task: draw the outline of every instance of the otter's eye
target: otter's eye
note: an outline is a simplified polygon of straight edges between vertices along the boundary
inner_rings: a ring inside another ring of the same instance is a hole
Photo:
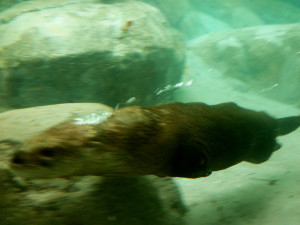
[[[13,163],[16,164],[22,164],[26,163],[26,160],[23,155],[25,155],[21,152],[17,152],[12,160]]]
[[[40,155],[44,157],[53,157],[57,154],[55,153],[60,149],[54,148],[44,148],[43,150],[42,148],[39,152]]]

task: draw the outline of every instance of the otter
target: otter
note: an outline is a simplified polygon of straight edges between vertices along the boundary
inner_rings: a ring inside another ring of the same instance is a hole
[[[87,122],[81,118],[71,119],[55,126],[25,141],[14,155],[10,164],[11,169],[17,174],[29,178],[45,178],[64,177],[81,175],[124,176],[149,175],[192,178],[205,177],[210,175],[214,171],[222,170],[244,161],[258,164],[267,161],[272,154],[282,146],[276,142],[276,137],[287,134],[297,129],[300,125],[300,116],[294,116],[276,119],[263,112],[259,112],[241,107],[231,102],[214,105],[208,105],[204,103],[177,103],[172,103],[146,107],[136,106],[131,106],[119,109],[112,113],[100,112],[102,116],[100,120],[95,119]]]

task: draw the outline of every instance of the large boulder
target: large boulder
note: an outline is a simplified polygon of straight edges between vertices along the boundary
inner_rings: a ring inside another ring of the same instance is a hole
[[[2,0],[0,3],[0,12],[5,10],[10,7],[12,7],[12,6],[21,2],[27,1],[31,1],[29,0]]]
[[[36,107],[21,109],[7,111],[0,114],[0,140],[4,140],[13,139],[18,142],[22,142],[32,136],[68,119],[76,117],[79,117],[96,112],[102,111],[107,112],[113,112],[113,109],[110,107],[102,104],[96,103],[70,103],[66,104],[60,104],[45,106]]]
[[[0,102],[4,105],[12,107],[23,107],[70,102],[101,102],[114,106],[127,100],[132,97],[139,99],[141,104],[147,104],[154,103],[154,91],[169,84],[174,83],[179,79],[182,72],[184,58],[183,43],[176,31],[170,28],[166,20],[159,10],[147,4],[137,1],[129,1],[67,0],[62,2],[57,0],[47,1],[37,0],[19,4],[3,12],[0,17]]]
[[[190,13],[190,5],[188,0],[175,0],[177,1],[171,0],[140,0],[156,7],[161,10],[161,11],[165,16],[170,24],[175,27],[178,27],[181,21],[184,17],[185,15]]]
[[[194,9],[199,10],[217,18],[229,24],[235,28],[243,28],[241,27],[260,25],[261,23],[266,24],[278,24],[295,23],[299,21],[300,17],[300,9],[289,3],[285,1],[275,0],[267,0],[263,1],[259,0],[229,0],[225,1],[219,0],[204,0],[200,1],[196,0],[189,0]]]
[[[183,217],[185,209],[181,201],[180,195],[175,184],[171,179],[148,176],[144,177],[137,177],[109,178],[93,176],[86,176],[69,178],[25,180],[10,173],[7,164],[10,159],[16,144],[46,129],[71,117],[75,117],[99,111],[112,112],[112,108],[99,104],[79,104],[74,103],[21,109],[0,113],[0,211],[0,217],[1,225],[10,225],[14,224],[23,225],[64,225],[68,224],[85,225],[176,225],[184,225]]]
[[[73,225],[155,225],[181,225],[185,224],[182,217],[185,211],[180,199],[176,185],[170,179],[153,177],[106,178],[89,176],[66,179],[34,180],[28,181],[23,181],[17,180],[4,170],[0,170],[0,195],[1,199],[0,206],[0,215],[1,225],[64,225],[68,224]]]
[[[274,25],[240,29],[229,31],[209,34],[193,41],[189,45],[191,56],[197,63],[198,70],[203,74],[217,74],[236,79],[244,83],[244,88],[256,91],[258,93],[287,103],[300,104],[300,66],[300,59],[299,55],[300,47],[300,24],[292,24],[290,25]]]
[[[213,32],[217,32],[232,29],[232,26],[231,26],[227,23],[215,17],[203,12],[196,10],[191,10],[182,20],[179,25],[179,30],[183,33],[185,38],[187,39],[191,39],[196,38],[202,35]]]
[[[223,31],[224,30],[264,25],[273,24],[286,24],[299,22],[300,18],[300,8],[285,1],[275,0],[251,0],[253,1],[245,0],[229,0],[225,1],[221,0],[189,0],[191,7],[193,10],[186,14],[180,22],[179,27],[186,39],[192,39],[197,37],[206,33]]]

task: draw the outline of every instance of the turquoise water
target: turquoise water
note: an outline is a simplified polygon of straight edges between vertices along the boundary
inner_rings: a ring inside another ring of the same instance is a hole
[[[7,164],[27,139],[67,119],[78,118],[89,121],[81,124],[92,124],[100,118],[101,122],[110,117],[112,111],[134,105],[148,106],[176,102],[203,102],[207,104],[217,104],[225,102],[234,102],[243,107],[258,111],[263,111],[276,118],[300,115],[300,3],[296,0],[200,0],[145,0],[141,1],[117,0],[24,0],[4,1],[0,2],[0,129],[0,174],[2,181],[0,185],[0,225],[42,225],[46,224],[95,225],[115,224],[120,225],[178,225],[272,225],[300,225],[299,161],[299,129],[287,136],[278,138],[283,147],[266,162],[260,165],[242,163],[228,169],[217,172],[206,178],[193,179],[175,178],[171,181],[155,177],[105,178],[94,176],[33,180],[10,174]],[[71,104],[67,103],[102,103],[112,108],[104,110],[97,104]]]

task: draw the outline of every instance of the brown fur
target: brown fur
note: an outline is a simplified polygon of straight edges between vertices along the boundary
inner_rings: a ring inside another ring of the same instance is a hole
[[[56,177],[76,175],[104,175],[109,176],[142,175],[172,176],[193,178],[207,176],[213,171],[224,169],[243,161],[258,163],[266,161],[279,146],[276,142],[276,136],[286,134],[296,129],[300,124],[300,116],[280,119],[275,119],[262,112],[257,112],[242,108],[233,103],[227,103],[210,106],[203,103],[173,103],[163,105],[147,107],[132,106],[118,110],[102,123],[95,125],[86,124],[77,126],[72,120],[58,125],[27,141],[23,146],[21,151],[17,152],[12,162],[12,169],[23,176],[32,177]]]

